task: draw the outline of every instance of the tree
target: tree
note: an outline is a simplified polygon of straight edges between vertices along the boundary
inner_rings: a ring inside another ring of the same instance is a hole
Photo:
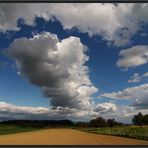
[[[133,117],[132,122],[136,125],[140,126],[142,129],[143,121],[143,117],[142,113],[138,113],[138,115],[134,115],[134,119]]]
[[[143,116],[143,124],[148,125],[148,114],[147,114]]]
[[[75,124],[77,127],[84,128],[88,127],[88,123],[86,122],[78,122]]]
[[[115,119],[108,119],[107,122],[108,126],[112,128],[114,128],[112,127],[116,125]]]
[[[107,126],[107,123],[105,119],[101,117],[97,117],[96,119],[92,119],[90,122],[90,126],[93,127],[102,127],[100,128],[105,127]]]

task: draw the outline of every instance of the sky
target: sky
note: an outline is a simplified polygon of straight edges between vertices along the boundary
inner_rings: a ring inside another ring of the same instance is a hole
[[[12,119],[36,119],[40,120],[45,119],[69,119],[75,121],[88,121],[99,116],[106,118],[113,118],[120,122],[128,123],[132,123],[132,117],[139,112],[143,114],[148,114],[148,46],[147,42],[148,38],[148,4],[142,3],[120,3],[115,5],[114,3],[107,3],[103,4],[99,3],[39,3],[41,4],[34,3],[30,4],[24,3],[6,3],[0,5],[0,121]]]

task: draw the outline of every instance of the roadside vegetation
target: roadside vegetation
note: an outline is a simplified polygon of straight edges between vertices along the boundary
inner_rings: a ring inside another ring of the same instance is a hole
[[[89,132],[99,134],[111,135],[115,136],[119,136],[138,139],[144,140],[148,140],[148,115],[143,115],[140,113],[139,112],[136,116],[135,114],[132,120],[133,124],[131,125],[126,125],[119,122],[116,122],[115,119],[111,119],[105,120],[104,118],[100,117],[97,118],[90,121],[88,124],[84,123],[79,123],[80,130],[87,132]]]
[[[148,140],[148,126],[144,126],[142,129],[136,126],[119,126],[121,127],[116,127],[112,128],[108,127],[98,128],[100,127],[96,128],[81,128],[82,131],[93,133],[98,134],[110,135],[114,136],[118,136],[130,138],[145,140]]]

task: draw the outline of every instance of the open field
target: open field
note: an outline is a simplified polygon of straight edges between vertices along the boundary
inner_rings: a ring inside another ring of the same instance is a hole
[[[124,137],[138,139],[144,140],[148,140],[148,126],[144,126],[141,128],[137,126],[119,126],[121,127],[108,128],[110,127],[100,128],[85,128],[81,130],[92,133],[100,134],[111,135]]]
[[[41,128],[26,127],[22,127],[17,125],[1,124],[0,125],[0,135],[10,134],[22,132],[26,132],[31,131],[40,130]]]
[[[0,135],[0,145],[43,145],[117,145],[148,145],[148,141],[132,139],[121,137],[111,136],[103,135],[88,133],[81,131],[73,129],[58,129],[54,128],[56,129],[50,129],[35,131],[20,133],[5,135]]]

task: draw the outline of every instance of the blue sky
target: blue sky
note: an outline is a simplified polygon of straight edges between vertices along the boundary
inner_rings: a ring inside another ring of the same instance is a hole
[[[49,96],[43,95],[42,88],[38,85],[31,83],[31,78],[23,75],[23,71],[19,76],[18,71],[22,72],[16,65],[17,56],[16,58],[11,58],[7,50],[12,50],[13,51],[15,46],[11,49],[11,45],[13,44],[14,40],[18,40],[18,44],[20,39],[25,38],[26,40],[32,38],[36,35],[44,35],[43,31],[44,32],[57,35],[59,42],[63,40],[72,36],[79,38],[81,43],[85,46],[87,46],[87,50],[85,53],[90,59],[83,64],[90,70],[87,74],[91,82],[91,86],[93,86],[98,90],[91,94],[91,100],[93,100],[93,110],[92,117],[100,115],[107,118],[115,118],[121,122],[120,116],[125,118],[124,122],[128,122],[127,120],[133,115],[132,112],[136,113],[140,111],[145,114],[148,106],[144,107],[142,106],[143,102],[147,103],[148,91],[147,82],[148,84],[148,78],[146,75],[148,67],[147,62],[148,62],[147,55],[148,48],[147,44],[148,34],[148,26],[147,22],[144,22],[146,20],[141,20],[145,25],[134,26],[136,31],[131,35],[125,36],[120,35],[119,33],[130,33],[132,29],[129,25],[129,20],[127,19],[125,23],[129,28],[127,32],[122,31],[124,27],[118,28],[112,32],[112,38],[108,38],[109,33],[104,28],[100,31],[93,29],[97,32],[92,31],[90,36],[89,32],[83,28],[83,24],[78,27],[74,25],[71,28],[67,27],[66,29],[66,20],[63,24],[58,18],[58,14],[55,14],[55,18],[51,20],[33,16],[34,24],[25,23],[21,18],[16,19],[18,30],[4,28],[0,33],[0,41],[1,39],[0,48],[1,52],[0,57],[1,66],[0,67],[0,102],[5,102],[7,107],[7,102],[10,106],[14,106],[17,108],[19,106],[34,107],[41,107],[46,108],[55,106],[49,100],[54,96]],[[129,65],[128,60],[131,62],[130,59],[137,62],[141,56],[144,57],[143,62],[137,63],[137,65]],[[121,106],[127,113],[131,113],[126,117],[125,113],[116,114],[120,109]],[[125,45],[119,45],[115,44],[116,40],[119,42],[126,38],[128,41],[123,44]],[[122,56],[121,59],[120,53],[124,50],[126,50],[128,54]],[[125,56],[125,60],[119,66],[117,62],[122,60]],[[82,118],[74,114],[75,115],[70,116],[76,119]],[[139,90],[140,97],[139,95],[136,99],[134,90],[137,94]],[[71,109],[68,105],[66,106],[58,105],[62,108],[65,107]],[[85,109],[79,108],[77,109],[83,112],[85,112]],[[134,53],[142,49],[144,49],[136,55]],[[128,94],[124,95],[125,89],[128,91]],[[89,27],[96,27],[93,23]],[[134,17],[135,21],[141,21],[136,18]],[[4,17],[7,17],[7,11]],[[93,16],[90,15],[91,21]],[[124,63],[127,59],[126,66]],[[13,3],[9,8],[13,7]],[[10,21],[6,19],[6,23]],[[125,12],[120,12],[122,15]],[[83,17],[85,22],[86,17]],[[102,31],[105,33],[102,36]],[[72,8],[78,6],[71,6]],[[141,9],[142,12],[146,10]],[[130,12],[129,15],[133,16]],[[68,118],[66,115],[63,117]],[[97,10],[96,13],[100,13]],[[129,54],[132,57],[128,57]],[[56,102],[56,108],[58,103]],[[100,5],[99,7],[104,7]],[[29,9],[26,5],[25,7]],[[109,8],[104,8],[105,10]],[[29,11],[28,13],[33,13]],[[134,49],[131,51],[132,47]],[[34,53],[36,52],[34,48]],[[97,110],[99,112],[94,112]],[[108,111],[113,113],[108,113]],[[139,11],[139,15],[141,14]],[[146,19],[146,15],[144,19]]]

